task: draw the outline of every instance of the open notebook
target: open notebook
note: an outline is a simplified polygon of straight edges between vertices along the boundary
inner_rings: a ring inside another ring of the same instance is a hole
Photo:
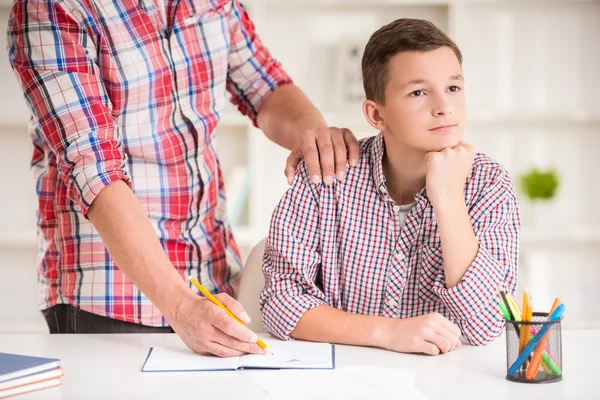
[[[199,355],[191,351],[180,341],[169,347],[152,347],[142,368],[142,372],[210,371],[246,369],[335,369],[335,348],[333,344],[296,341],[263,340],[274,355],[246,355],[239,357],[223,358]]]

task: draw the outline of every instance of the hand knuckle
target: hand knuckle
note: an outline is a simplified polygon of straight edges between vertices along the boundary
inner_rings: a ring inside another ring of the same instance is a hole
[[[309,138],[314,137],[316,133],[314,129],[309,129],[301,132],[301,139],[305,139]]]
[[[322,154],[324,152],[327,153],[331,152],[333,151],[333,147],[331,143],[329,142],[325,142],[327,143],[324,143],[319,146],[319,150]]]
[[[319,152],[316,147],[312,146],[305,151],[305,156],[308,158],[318,158]]]

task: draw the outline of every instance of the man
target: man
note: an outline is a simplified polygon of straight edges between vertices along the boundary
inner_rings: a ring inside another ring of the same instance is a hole
[[[161,332],[174,330],[193,351],[225,356],[260,352],[255,334],[231,320],[218,307],[193,293],[182,278],[193,274],[242,320],[249,320],[241,305],[231,298],[242,263],[226,217],[222,177],[212,140],[228,91],[232,102],[275,142],[292,150],[285,171],[289,182],[299,161],[306,158],[313,181],[332,184],[335,177],[344,180],[347,155],[351,166],[358,161],[357,139],[347,130],[327,127],[323,117],[265,49],[239,0],[167,0],[164,4],[146,0],[17,0],[12,7],[8,33],[9,58],[32,113],[31,130],[34,147],[32,166],[38,197],[41,307],[52,332]]]

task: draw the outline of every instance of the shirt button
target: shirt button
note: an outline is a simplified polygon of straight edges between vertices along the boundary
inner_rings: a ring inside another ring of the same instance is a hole
[[[392,298],[389,298],[387,301],[388,306],[393,307],[394,307],[398,304],[397,303],[396,299]]]
[[[400,206],[396,205],[393,206],[393,211],[395,212],[399,212],[400,210]]]

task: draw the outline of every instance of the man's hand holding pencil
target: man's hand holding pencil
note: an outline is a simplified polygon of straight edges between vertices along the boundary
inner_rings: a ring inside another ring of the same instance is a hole
[[[210,354],[222,357],[234,357],[250,353],[255,354],[267,354],[267,350],[260,347],[258,336],[245,326],[241,322],[250,323],[250,318],[240,303],[227,294],[223,293],[212,296],[220,306],[214,302],[205,294],[205,298],[197,296],[190,290],[190,296],[180,303],[175,316],[169,323],[186,345],[192,350],[200,354]],[[240,322],[228,315],[225,308],[229,310]],[[191,278],[192,283],[200,290],[199,283]]]

